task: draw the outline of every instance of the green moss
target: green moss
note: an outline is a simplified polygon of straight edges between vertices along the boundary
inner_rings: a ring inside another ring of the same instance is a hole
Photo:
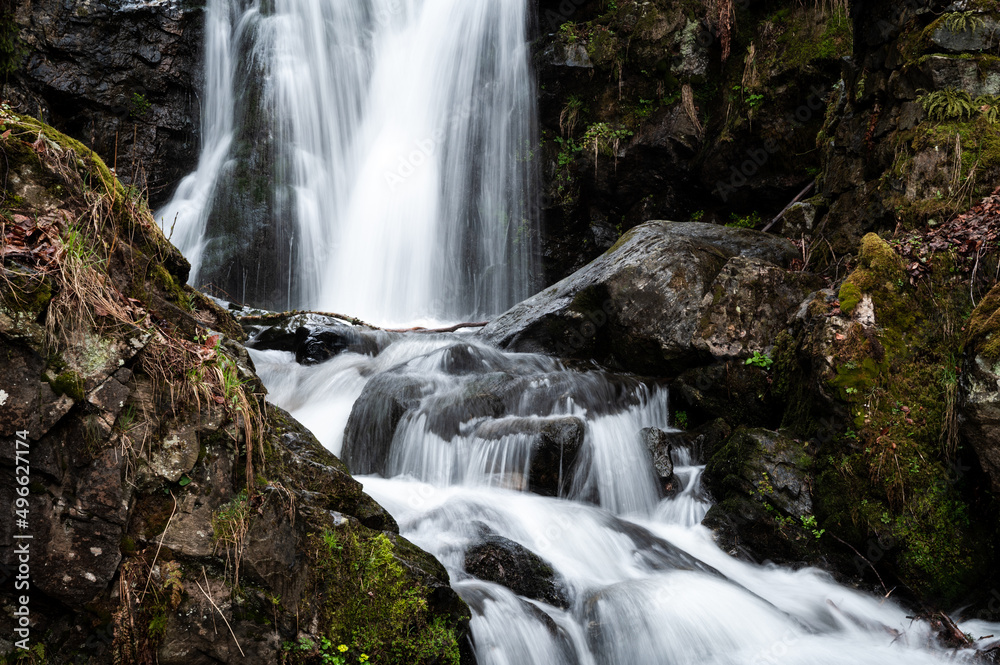
[[[58,375],[50,384],[54,392],[58,395],[66,395],[72,398],[76,401],[82,401],[84,398],[84,381],[78,373],[73,371],[67,371]]]
[[[893,282],[904,277],[905,272],[902,260],[891,246],[874,233],[869,233],[862,239],[859,256],[859,260],[862,266],[872,272],[874,277],[880,280]]]
[[[355,659],[365,653],[372,662],[388,665],[396,663],[409,665],[437,663],[456,665],[460,662],[456,629],[442,616],[434,616],[428,605],[429,589],[413,580],[397,558],[396,545],[386,535],[355,526],[345,525],[310,537],[310,552],[325,588],[321,599],[325,623],[329,628],[324,636],[334,644],[348,646],[347,654]]]
[[[178,284],[177,280],[160,264],[154,264],[151,270],[151,274],[155,284],[161,288],[168,296],[170,300],[177,304],[180,308],[186,311],[190,311],[193,309],[190,297],[182,285]]]
[[[28,51],[20,37],[18,25],[15,20],[13,6],[5,2],[0,2],[0,76],[6,77],[18,70]]]
[[[848,280],[841,287],[838,296],[841,310],[846,314],[850,314],[861,300],[863,295],[858,286]]]
[[[20,271],[15,267],[10,267],[5,270],[7,288],[0,289],[4,306],[14,311],[23,312],[37,315],[43,311],[53,297],[52,281],[41,274],[33,274]]]

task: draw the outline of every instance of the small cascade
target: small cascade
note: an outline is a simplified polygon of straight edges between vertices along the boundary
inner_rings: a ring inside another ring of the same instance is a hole
[[[272,400],[293,412],[360,476],[366,490],[395,517],[404,536],[436,556],[447,567],[455,589],[470,606],[477,659],[481,665],[655,665],[679,663],[719,665],[798,664],[918,665],[969,660],[972,652],[953,653],[937,647],[928,624],[913,621],[894,603],[842,587],[818,569],[792,570],[743,562],[723,552],[700,522],[712,504],[699,481],[705,465],[697,450],[677,445],[669,449],[678,492],[663,497],[642,434],[648,427],[671,433],[666,389],[630,376],[573,368],[539,355],[502,353],[465,335],[378,334],[367,353],[345,351],[324,363],[306,368],[295,364],[291,352],[251,352]],[[484,578],[468,557],[478,546],[503,541],[545,561],[553,570],[554,597],[529,597]],[[997,626],[975,625],[978,634],[995,633]]]
[[[536,271],[535,101],[526,43],[527,5],[523,0],[350,0],[209,0],[207,7],[206,94],[203,103],[203,149],[197,170],[181,183],[172,201],[157,214],[192,264],[192,283],[210,284],[237,300],[275,309],[312,308],[345,312],[377,323],[408,322],[423,318],[456,319],[495,314],[532,293]]]

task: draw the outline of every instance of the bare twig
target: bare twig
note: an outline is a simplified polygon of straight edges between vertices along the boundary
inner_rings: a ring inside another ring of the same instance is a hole
[[[231,634],[242,656],[246,657],[235,634],[228,621],[221,610],[216,604],[209,594],[196,579],[195,582],[196,585],[212,606],[219,614],[225,623]]]
[[[144,598],[150,583],[153,569],[155,566],[166,533],[172,519],[176,511],[177,505],[177,501],[171,490],[170,495],[174,503],[170,517],[168,519],[163,531],[160,535],[158,546],[152,562],[150,565],[150,571],[147,580],[140,598]]]

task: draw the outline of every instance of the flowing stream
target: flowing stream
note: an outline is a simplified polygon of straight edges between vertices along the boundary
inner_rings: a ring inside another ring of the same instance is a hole
[[[298,366],[289,352],[253,351],[253,358],[274,402],[287,408],[353,468],[371,474],[359,476],[367,491],[398,520],[403,535],[437,556],[448,569],[454,587],[473,610],[472,629],[480,665],[836,664],[909,665],[972,659],[937,647],[927,624],[909,620],[896,604],[838,585],[823,571],[752,565],[731,557],[718,547],[701,521],[711,504],[698,482],[703,467],[691,448],[673,449],[674,478],[683,488],[673,497],[663,497],[640,431],[651,426],[671,432],[665,389],[627,376],[569,369],[549,357],[499,352],[466,335],[378,335],[366,354],[347,351],[318,366]],[[475,578],[468,570],[468,551],[498,537],[517,543],[552,565],[562,601],[546,602],[519,596],[504,586]],[[547,487],[534,487],[535,477],[551,476],[552,457],[544,449],[544,424],[581,423],[580,448],[557,460],[558,478]],[[408,396],[405,410],[375,448],[366,432],[380,431],[402,395]],[[961,627],[977,636],[993,634],[996,627],[972,622]]]
[[[466,335],[351,332],[358,343],[319,365],[304,366],[281,350],[251,352],[273,402],[288,409],[360,475],[366,490],[395,516],[404,535],[439,558],[471,609],[476,654],[481,665],[856,663],[913,665],[967,658],[936,647],[927,624],[911,621],[896,604],[839,586],[823,572],[747,564],[723,553],[700,522],[711,505],[699,482],[704,465],[695,449],[672,447],[673,476],[660,478],[645,440],[653,428],[668,439],[672,430],[665,387],[633,377],[565,366],[550,357],[499,352]],[[206,22],[206,80],[201,161],[160,215],[193,266],[194,284],[210,282],[233,298],[279,309],[301,306],[339,311],[378,323],[460,319],[497,314],[535,288],[534,88],[526,48],[527,0],[208,0]],[[471,574],[469,554],[484,543],[499,543],[542,558],[554,571],[548,596],[531,598]],[[962,627],[980,635],[997,628],[969,622]]]

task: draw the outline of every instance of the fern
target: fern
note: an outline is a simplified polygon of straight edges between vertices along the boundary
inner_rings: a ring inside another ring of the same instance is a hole
[[[943,121],[948,120],[971,120],[977,110],[977,106],[967,91],[948,88],[932,92],[920,91],[924,93],[917,99],[930,119]]]
[[[943,20],[942,25],[949,31],[954,34],[958,34],[970,31],[974,33],[980,28],[984,28],[986,24],[984,20],[973,11],[966,11],[964,12],[954,12],[947,15]]]
[[[982,95],[973,102],[982,115],[989,124],[995,124],[1000,123],[1000,95]]]

